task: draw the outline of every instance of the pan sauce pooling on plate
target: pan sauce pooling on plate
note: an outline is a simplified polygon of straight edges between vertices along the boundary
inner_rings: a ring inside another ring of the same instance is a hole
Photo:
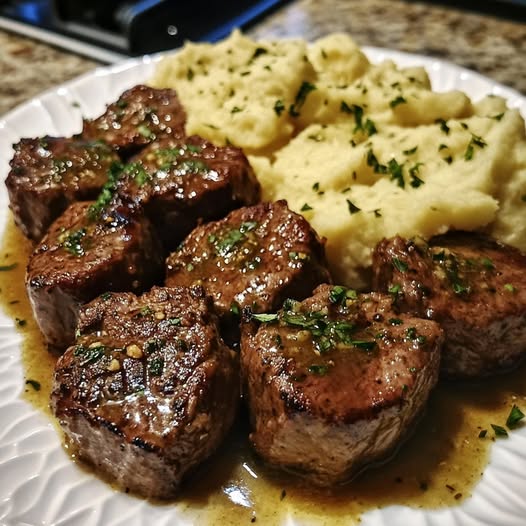
[[[236,32],[219,44],[187,44],[181,52],[162,61],[150,83],[158,87],[175,87],[188,114],[187,132],[199,134],[219,144],[232,143],[245,149],[262,185],[265,199],[285,198],[293,210],[303,213],[320,235],[326,236],[328,256],[336,281],[352,286],[364,286],[363,270],[371,264],[371,250],[382,237],[422,235],[427,238],[451,229],[469,230],[485,229],[498,239],[526,251],[526,185],[526,143],[524,122],[517,110],[507,108],[503,98],[490,96],[474,103],[462,92],[433,93],[424,68],[398,68],[390,60],[373,66],[348,35],[332,34],[309,45],[300,39],[258,43]]]

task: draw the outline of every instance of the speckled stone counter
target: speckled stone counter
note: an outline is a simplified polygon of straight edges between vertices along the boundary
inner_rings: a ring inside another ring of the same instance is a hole
[[[247,33],[258,38],[296,36],[313,39],[330,32],[343,31],[350,33],[359,44],[389,48],[440,57],[477,71],[526,94],[526,24],[430,4],[397,0],[294,0],[286,4],[251,28]],[[0,114],[44,90],[89,70],[97,65],[94,61],[0,30]]]

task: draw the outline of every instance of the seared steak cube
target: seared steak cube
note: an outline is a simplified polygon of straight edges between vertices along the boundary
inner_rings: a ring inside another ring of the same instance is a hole
[[[35,318],[47,342],[50,346],[62,351],[73,342],[79,305],[90,300],[107,291],[142,291],[150,287],[161,276],[163,262],[160,245],[147,219],[131,215],[128,210],[124,209],[93,216],[94,205],[89,202],[73,203],[53,225],[30,257],[26,275],[26,287]]]
[[[38,139],[23,139],[14,146],[15,151],[14,156],[10,162],[11,168],[6,180],[11,209],[16,223],[27,237],[38,242],[43,236],[50,225],[73,201],[95,199],[106,180],[109,167],[119,158],[108,146],[101,142],[89,142],[63,138],[46,137]]]
[[[442,360],[442,370],[447,376],[466,377],[487,376],[510,368],[526,355],[526,289],[523,284],[526,271],[526,256],[514,248],[497,242],[481,234],[462,232],[455,232],[430,239],[429,244],[419,240],[408,240],[398,237],[381,241],[376,248],[373,255],[374,287],[379,290],[391,291],[396,295],[399,308],[436,321],[442,325],[446,337]]]
[[[442,331],[437,323],[398,313],[393,309],[391,296],[376,293],[362,294],[339,286],[321,285],[313,296],[302,302],[287,301],[277,315],[253,315],[264,322],[256,329],[253,322],[242,327],[241,357],[242,373],[247,392],[253,431],[250,438],[257,452],[270,464],[295,471],[317,485],[326,486],[343,482],[370,463],[383,458],[397,446],[422,410],[438,377]]]
[[[167,286],[201,284],[213,298],[219,314],[226,323],[240,321],[235,315],[247,306],[257,313],[276,311],[286,298],[303,299],[310,295],[317,285],[331,280],[327,268],[323,242],[303,217],[289,210],[284,200],[273,203],[263,203],[233,211],[224,219],[199,226],[187,237],[177,251],[167,259],[166,282]]]
[[[232,147],[218,147],[199,137],[194,136],[185,138],[176,138],[172,137],[157,141],[137,155],[127,169],[127,176],[120,179],[116,197],[134,207],[142,208],[156,227],[167,250],[173,250],[190,231],[201,221],[213,220],[224,216],[232,209],[258,202],[260,195],[260,186],[244,154],[240,149]]]
[[[147,497],[169,498],[174,496],[184,475],[210,455],[217,447],[229,429],[236,413],[239,395],[238,365],[236,355],[226,347],[218,335],[217,320],[211,310],[213,305],[201,288],[154,288],[140,297],[130,293],[108,294],[97,299],[81,309],[77,342],[57,361],[51,407],[80,458],[95,466],[99,472],[115,481],[118,485]]]
[[[117,101],[109,105],[104,114],[93,120],[85,120],[83,126],[82,137],[93,140],[102,139],[116,149],[125,157],[162,136],[174,134],[180,135],[184,133],[186,115],[174,91],[170,89],[157,89],[142,85],[137,85],[123,93]]]

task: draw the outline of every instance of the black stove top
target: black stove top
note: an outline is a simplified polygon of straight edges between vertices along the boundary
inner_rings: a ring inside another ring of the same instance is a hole
[[[0,26],[51,42],[100,59],[116,57],[140,55],[177,47],[183,44],[185,40],[213,42],[227,36],[234,27],[245,27],[285,1],[283,0],[143,0],[139,1],[91,0],[0,0]]]

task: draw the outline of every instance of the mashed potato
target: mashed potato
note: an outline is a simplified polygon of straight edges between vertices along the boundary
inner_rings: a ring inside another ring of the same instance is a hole
[[[187,133],[201,135],[218,144],[233,144],[244,149],[264,189],[264,199],[286,198],[292,209],[305,215],[320,235],[327,237],[327,252],[335,280],[349,286],[365,286],[364,275],[371,262],[371,251],[379,240],[394,235],[429,237],[453,229],[485,229],[501,240],[526,251],[526,142],[524,122],[517,110],[508,109],[503,98],[489,97],[474,103],[462,92],[433,93],[424,68],[399,68],[389,60],[374,66],[347,35],[333,34],[308,45],[300,39],[258,43],[235,31],[229,38],[217,44],[187,44],[180,52],[161,61],[151,85],[176,89],[188,113]]]

